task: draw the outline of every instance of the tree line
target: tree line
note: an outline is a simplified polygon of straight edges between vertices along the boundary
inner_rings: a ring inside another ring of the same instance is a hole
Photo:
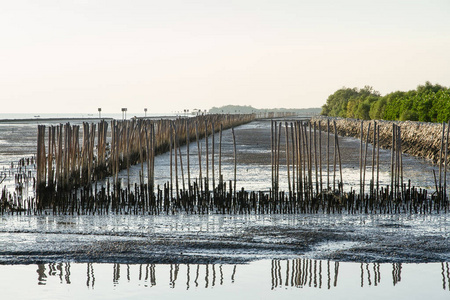
[[[354,118],[368,120],[373,119],[396,120],[403,121],[407,120],[429,122],[445,122],[450,120],[450,88],[437,84],[433,84],[428,81],[423,85],[419,85],[415,90],[406,91],[398,91],[382,96],[370,86],[366,86],[360,89],[343,87],[328,97],[326,104],[322,106],[321,114],[327,116],[349,118]]]

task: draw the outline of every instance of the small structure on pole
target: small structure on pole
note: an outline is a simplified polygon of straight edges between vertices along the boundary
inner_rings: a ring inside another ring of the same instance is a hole
[[[98,107],[99,118],[101,118],[101,110],[103,109],[99,108]]]
[[[123,108],[121,109],[122,113],[122,120],[126,119],[126,116],[127,108]]]
[[[147,108],[144,108],[145,116],[146,118],[147,116]]]

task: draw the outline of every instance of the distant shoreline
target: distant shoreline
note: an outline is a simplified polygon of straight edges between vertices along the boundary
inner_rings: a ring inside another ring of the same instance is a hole
[[[106,117],[102,118],[96,117],[69,117],[65,118],[63,117],[59,117],[51,118],[47,117],[43,118],[37,117],[35,118],[28,118],[6,119],[0,119],[0,123],[16,123],[25,122],[29,123],[34,122],[38,123],[41,122],[46,122],[69,121],[100,121],[104,120],[109,121],[116,119],[112,117]],[[136,119],[164,119],[178,117],[176,116],[170,116],[166,115],[168,116],[156,116],[140,117],[136,117]],[[131,118],[127,118],[127,120],[133,119]],[[121,119],[117,119],[115,120],[119,120]]]
[[[0,119],[0,123],[10,123],[31,122],[36,122],[57,121],[78,121],[87,120],[92,121],[107,120],[111,120],[114,118],[107,118],[89,117],[85,117],[75,118],[77,117],[71,118],[64,118],[60,117],[50,118],[45,117],[47,118],[30,118],[10,119]]]

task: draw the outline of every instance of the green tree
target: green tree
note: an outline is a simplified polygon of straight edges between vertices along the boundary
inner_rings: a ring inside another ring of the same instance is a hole
[[[354,88],[343,88],[337,91],[328,97],[327,102],[322,109],[322,115],[353,118],[366,119],[405,120],[414,120],[426,122],[447,122],[450,118],[450,89],[438,84],[433,84],[428,81],[423,85],[418,85],[416,90],[411,90],[406,92],[400,91],[393,92],[381,97],[379,92],[375,91],[371,86],[366,86],[362,89]]]

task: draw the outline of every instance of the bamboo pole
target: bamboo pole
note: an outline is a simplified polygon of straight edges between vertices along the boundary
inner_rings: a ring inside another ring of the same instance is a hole
[[[186,149],[187,165],[188,183],[189,195],[191,195],[191,187],[190,168],[190,145],[190,136],[189,123],[189,119],[186,119],[185,123],[186,131]]]
[[[320,184],[320,193],[322,200],[323,198],[322,194],[323,192],[323,187],[322,170],[322,140],[321,135],[322,137],[321,130],[321,123],[319,120],[318,124],[319,134],[319,160]]]
[[[336,174],[337,156],[337,146],[336,139],[337,131],[336,124],[335,120],[333,124],[334,126],[334,130],[335,134],[334,141],[334,150],[333,155],[334,153],[333,170],[333,192],[336,191],[335,185],[336,181]]]
[[[367,131],[365,148],[364,155],[363,173],[362,190],[362,195],[361,193],[362,200],[364,199],[365,187],[365,179],[366,169],[367,157],[368,147],[370,132],[371,123],[369,123],[368,126]]]
[[[335,140],[337,148],[339,165],[340,175],[340,180],[339,187],[340,197],[342,201],[343,187],[343,180],[342,167],[340,150],[339,145],[339,141],[337,132],[336,123],[334,123],[335,131]]]
[[[377,177],[376,182],[377,180],[377,185],[376,192],[377,190],[377,194],[376,198],[378,204],[379,202],[379,172],[379,164],[380,158],[379,160],[380,148],[380,140],[379,136],[380,132],[380,125],[378,125],[377,128],[377,164]]]
[[[391,202],[393,200],[394,194],[394,175],[395,177],[394,171],[395,153],[395,136],[396,138],[395,131],[395,124],[393,124],[392,129],[392,140],[391,159],[391,191],[392,195],[390,198]]]
[[[296,175],[296,167],[295,169],[296,163],[296,142],[294,138],[294,127],[292,121],[290,124],[291,131],[292,149],[292,188],[293,194],[295,193],[296,189],[295,181]]]
[[[439,189],[438,194],[439,192],[439,198],[442,199],[443,192],[442,187],[442,174],[443,156],[444,138],[445,131],[445,127],[446,123],[444,122],[442,122],[442,126],[441,145],[439,155]]]
[[[360,158],[359,162],[360,176],[360,194],[362,198],[363,196],[363,146],[364,138],[363,121],[361,121],[360,124]]]
[[[446,204],[447,198],[447,178],[446,180],[447,174],[447,161],[448,151],[449,141],[450,123],[450,119],[448,122],[446,137],[445,151],[444,166],[444,187],[443,192],[444,190],[443,197],[443,203]],[[445,209],[447,209],[447,206],[445,206]]]
[[[312,125],[310,121],[309,123],[309,136],[308,163],[308,167],[309,183],[310,193],[311,197],[314,197],[313,188],[313,181],[312,170],[313,166],[312,153],[312,145],[313,141],[312,132]]]
[[[300,122],[296,122],[297,134],[297,139],[296,139],[298,143],[297,149],[298,153],[298,160],[297,158],[298,164],[298,172],[297,172],[299,180],[298,181],[297,186],[299,189],[300,197],[300,201],[303,201],[303,182],[302,178],[303,174],[302,175],[303,164],[302,166],[303,161],[303,157],[302,153],[303,145],[302,131],[302,127]]]
[[[278,200],[279,184],[279,175],[280,163],[280,159],[281,135],[281,131],[282,126],[281,121],[278,126],[278,132],[277,147],[276,167],[276,200]]]
[[[274,152],[275,147],[274,142],[274,122],[275,121],[271,120],[271,180],[272,194],[275,190],[275,171],[274,173],[275,168],[274,163],[275,163],[274,156],[275,155]]]
[[[172,123],[170,123],[169,133],[169,137],[170,155],[170,199],[173,199],[173,167],[172,169],[173,161],[173,153],[172,146],[173,136]],[[178,192],[177,193],[178,195]]]
[[[287,171],[288,187],[289,195],[293,194],[292,193],[290,178],[290,169],[289,150],[289,137],[288,128],[288,124],[289,123],[285,122],[285,136],[286,142],[285,140],[286,152],[286,163]]]
[[[319,183],[318,170],[317,145],[317,136],[316,127],[316,123],[315,121],[313,125],[314,137],[313,141],[314,143],[314,163],[315,173],[316,191],[316,195],[319,194]]]
[[[222,188],[223,183],[222,172],[221,166],[222,156],[222,133],[223,127],[221,122],[220,126],[219,143],[219,184]]]
[[[205,141],[206,155],[205,160],[206,158],[205,164],[206,162],[206,168],[205,187],[205,191],[208,196],[206,197],[209,198],[209,152],[208,133],[208,126],[207,119],[205,119],[205,124],[204,122],[205,128]]]
[[[173,136],[174,150],[175,170],[175,177],[176,195],[176,199],[179,200],[179,186],[178,167],[178,159],[177,157],[179,148],[178,145],[177,140],[178,142],[178,134],[177,130],[176,123],[173,123]]]
[[[234,199],[236,199],[236,185],[237,177],[236,179],[237,169],[237,157],[236,144],[236,140],[235,136],[234,127],[232,127],[232,135],[233,141],[234,165]]]
[[[372,168],[372,177],[370,187],[370,198],[373,199],[373,193],[374,187],[375,181],[374,183],[375,178],[374,174],[375,164],[375,156],[376,138],[377,124],[375,120],[374,122],[373,130],[373,134],[372,153]]]
[[[196,138],[198,153],[199,172],[199,176],[200,188],[201,192],[203,192],[203,184],[202,173],[201,156],[201,151],[199,137],[199,133],[198,122],[195,123]]]
[[[213,191],[214,191],[216,187],[215,184],[215,147],[215,133],[214,122],[211,122],[212,140],[212,147],[211,162],[212,180],[212,185]]]
[[[331,189],[330,188],[330,163],[329,159],[330,145],[330,121],[331,120],[327,119],[327,190]]]

